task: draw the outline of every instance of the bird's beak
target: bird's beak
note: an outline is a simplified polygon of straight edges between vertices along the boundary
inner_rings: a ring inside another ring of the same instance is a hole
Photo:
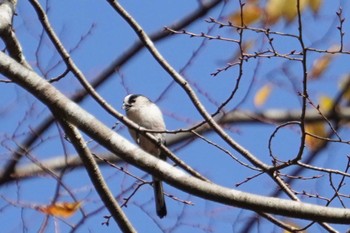
[[[123,103],[122,107],[124,110],[128,110],[131,106],[131,105],[124,103]]]

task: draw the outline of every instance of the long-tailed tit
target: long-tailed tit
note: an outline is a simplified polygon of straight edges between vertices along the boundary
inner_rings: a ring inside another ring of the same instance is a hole
[[[161,131],[165,131],[166,127],[164,122],[162,113],[158,106],[146,97],[142,95],[136,94],[130,94],[124,98],[123,107],[126,111],[126,115],[129,119],[145,129]],[[140,134],[136,131],[132,129],[129,129],[129,132],[135,141],[142,149],[151,154],[163,160],[166,160],[166,156],[162,156],[159,146],[152,142],[144,136]],[[157,178],[153,176],[153,186],[154,190],[157,215],[162,219],[167,213],[166,205],[164,200],[163,187],[162,182]],[[161,133],[152,133],[153,136],[161,142],[164,143],[164,135]]]

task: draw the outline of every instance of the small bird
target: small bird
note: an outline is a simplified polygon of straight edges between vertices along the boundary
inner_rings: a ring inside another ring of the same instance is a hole
[[[123,108],[126,112],[126,116],[132,121],[140,126],[150,130],[165,131],[166,129],[162,113],[158,106],[146,97],[142,95],[138,94],[130,94],[125,97],[123,103]],[[161,151],[157,145],[133,129],[129,129],[129,133],[135,141],[142,149],[151,154],[163,160],[166,160],[166,156],[162,155]],[[155,198],[156,209],[157,215],[161,218],[167,215],[167,211],[163,191],[163,186],[161,181],[157,177],[152,176],[153,182],[153,186]],[[163,133],[151,133],[155,138],[159,140],[160,143],[164,143],[164,137]]]

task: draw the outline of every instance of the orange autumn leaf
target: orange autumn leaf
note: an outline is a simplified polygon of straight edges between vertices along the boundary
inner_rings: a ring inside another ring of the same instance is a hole
[[[315,60],[311,69],[310,76],[310,78],[312,78],[316,79],[323,74],[330,64],[332,60],[335,56],[337,54],[331,54],[337,52],[340,50],[340,46],[338,45],[332,45],[327,51],[329,52],[325,54],[321,57]]]
[[[259,20],[262,14],[262,9],[257,5],[253,3],[247,3],[243,8],[243,24],[242,24],[241,19],[241,11],[239,10],[231,14],[228,19],[233,25],[241,26],[241,25],[249,25]]]
[[[37,209],[43,213],[59,217],[67,218],[74,214],[79,208],[81,206],[82,202],[63,202],[59,203],[55,203],[51,205],[41,206],[37,207],[39,208]]]
[[[255,95],[254,100],[254,105],[257,107],[259,107],[263,105],[266,101],[270,94],[272,90],[272,86],[269,84],[267,84],[265,85],[259,89]]]
[[[328,67],[331,62],[331,61],[333,57],[331,54],[325,54],[324,56],[320,57],[320,58],[315,60],[311,69],[310,76],[310,78],[315,79],[319,78],[325,71]]]
[[[243,42],[241,47],[243,52],[244,53],[248,52],[248,50],[252,48],[254,45],[254,41],[252,40],[247,40]]]

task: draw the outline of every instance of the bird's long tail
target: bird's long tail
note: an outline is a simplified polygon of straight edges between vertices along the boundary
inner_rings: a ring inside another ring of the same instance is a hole
[[[163,191],[163,186],[161,181],[154,177],[153,178],[153,185],[155,198],[156,210],[157,214],[160,218],[164,218],[162,217],[166,216],[167,212],[164,196]]]

